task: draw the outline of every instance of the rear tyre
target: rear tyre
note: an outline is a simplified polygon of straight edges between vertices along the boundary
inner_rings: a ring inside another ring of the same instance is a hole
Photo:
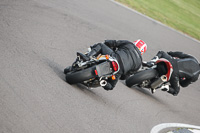
[[[97,66],[93,66],[93,67],[88,68],[78,71],[73,71],[66,74],[66,80],[69,84],[73,84],[80,83],[84,81],[88,80],[95,77],[95,73],[94,71],[96,67]]]
[[[132,76],[130,76],[130,77],[126,79],[126,84],[129,88],[130,87],[134,85],[140,84],[142,81],[151,79],[155,77],[155,75],[156,77],[158,73],[157,72],[155,69],[149,69],[142,71],[138,72]]]

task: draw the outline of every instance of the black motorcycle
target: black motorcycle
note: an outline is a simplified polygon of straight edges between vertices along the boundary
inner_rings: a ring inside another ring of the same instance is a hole
[[[151,89],[151,90],[153,94],[156,90],[157,89],[161,89],[167,87],[165,86],[169,86],[169,82],[171,75],[173,71],[173,69],[172,65],[167,59],[161,58],[157,60],[152,66],[148,66],[148,65],[144,63],[143,66],[143,68],[136,73],[132,75],[128,78],[126,80],[126,85],[129,87],[133,86],[137,86],[141,88],[146,88]],[[158,65],[162,66],[162,70],[160,71],[158,71]]]
[[[75,84],[80,83],[88,87],[92,87],[105,86],[107,83],[108,78],[113,78],[111,79],[115,80],[115,75],[120,69],[118,61],[113,57],[112,57],[109,55],[101,55],[101,54],[96,57],[90,57],[89,60],[85,60],[81,58],[84,55],[81,53],[77,53],[77,57],[76,61],[72,64],[70,72],[66,73],[66,81],[70,84]]]

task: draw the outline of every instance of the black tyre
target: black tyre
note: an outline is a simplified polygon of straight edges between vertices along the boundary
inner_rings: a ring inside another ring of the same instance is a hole
[[[141,71],[126,79],[126,84],[129,88],[130,87],[134,85],[140,84],[142,81],[154,78],[156,76],[157,76],[158,73],[157,72],[155,69],[146,69],[148,70]]]
[[[80,83],[84,81],[88,80],[95,77],[95,73],[94,71],[96,67],[97,66],[93,66],[93,67],[88,68],[78,71],[73,72],[73,71],[66,74],[66,80],[69,84],[73,84]]]

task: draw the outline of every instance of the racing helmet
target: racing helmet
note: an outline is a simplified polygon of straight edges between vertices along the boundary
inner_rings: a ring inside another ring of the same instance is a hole
[[[141,53],[141,55],[146,52],[147,48],[147,44],[143,41],[141,39],[137,39],[139,40],[134,41],[135,46],[138,48]]]

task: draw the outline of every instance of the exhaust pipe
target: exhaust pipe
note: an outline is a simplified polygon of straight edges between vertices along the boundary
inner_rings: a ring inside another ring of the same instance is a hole
[[[163,83],[167,81],[167,77],[164,75],[162,75],[162,76],[151,84],[151,88],[154,89],[155,89],[161,85]]]
[[[101,80],[100,83],[101,86],[103,87],[107,85],[107,81],[105,80]]]

